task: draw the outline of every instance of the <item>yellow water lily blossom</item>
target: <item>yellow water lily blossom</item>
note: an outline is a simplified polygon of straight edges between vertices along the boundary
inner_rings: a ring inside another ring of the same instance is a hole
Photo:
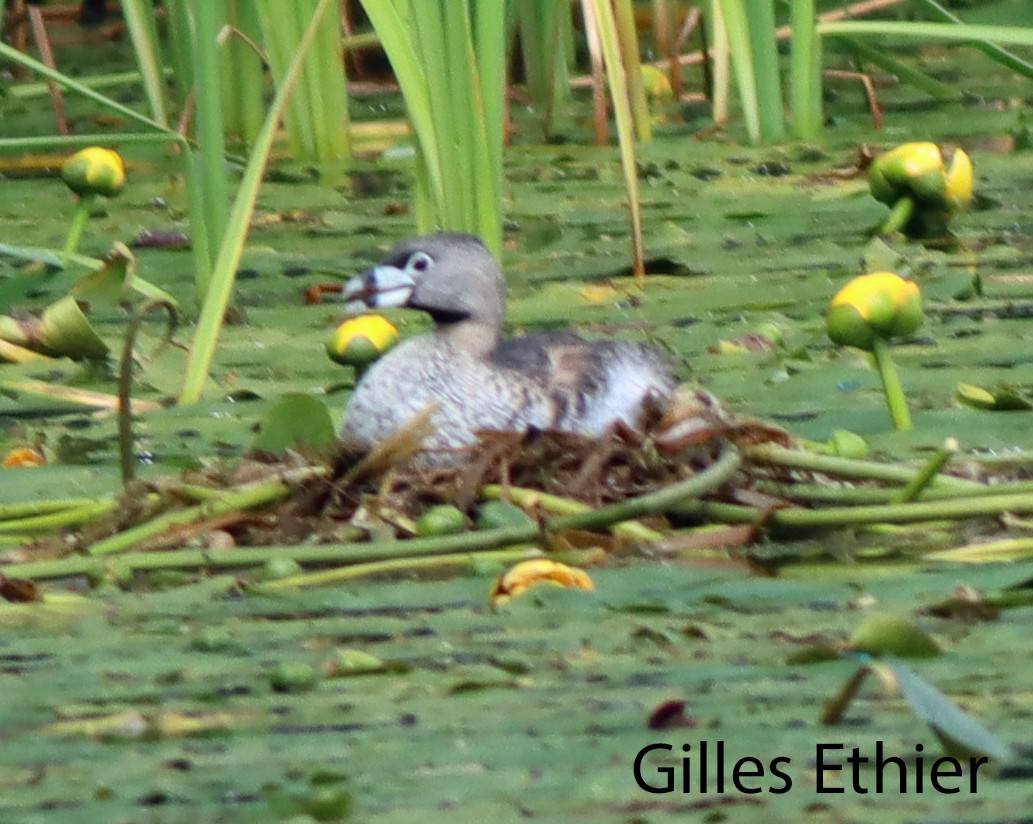
[[[336,362],[361,368],[368,366],[396,344],[399,338],[397,328],[382,316],[370,314],[357,317],[347,320],[339,326],[326,346],[328,356]]]
[[[911,334],[920,326],[924,318],[920,290],[917,283],[892,272],[876,272],[854,278],[833,297],[826,320],[829,337],[836,343],[871,350],[876,338],[887,338]]]
[[[2,463],[3,468],[12,468],[35,467],[46,465],[46,458],[38,449],[30,447],[23,447],[10,450],[4,457]]]
[[[548,585],[592,591],[595,587],[590,577],[583,570],[547,559],[539,558],[520,562],[501,575],[496,582],[490,594],[490,606],[495,609],[536,586]]]
[[[71,190],[80,196],[97,195],[112,197],[121,192],[125,183],[125,167],[121,156],[115,151],[99,147],[89,147],[74,154],[65,161],[61,168],[62,179]]]
[[[869,171],[870,190],[876,199],[891,206],[892,210],[882,228],[882,232],[903,231],[909,234],[918,235],[942,231],[951,217],[967,208],[971,201],[973,192],[973,166],[970,157],[960,148],[947,146],[943,147],[931,142],[913,142],[901,145],[874,158]]]

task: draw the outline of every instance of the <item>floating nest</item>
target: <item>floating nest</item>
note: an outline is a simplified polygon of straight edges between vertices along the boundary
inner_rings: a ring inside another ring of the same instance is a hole
[[[498,431],[481,432],[476,445],[459,449],[428,451],[418,448],[424,434],[419,421],[370,455],[344,454],[335,457],[332,473],[309,484],[282,506],[271,529],[252,521],[236,538],[249,545],[288,543],[290,538],[320,536],[331,541],[358,537],[341,531],[341,523],[371,531],[371,519],[385,521],[400,538],[412,535],[411,522],[433,505],[452,504],[471,516],[486,489],[516,490],[540,493],[597,509],[626,502],[688,480],[712,464],[728,445],[744,448],[760,443],[790,444],[790,437],[781,429],[755,421],[731,418],[709,393],[687,386],[666,410],[648,410],[639,430],[617,425],[598,438],[563,432],[535,431],[523,434]],[[712,493],[714,500],[735,498],[737,489],[751,486],[750,473],[744,469]]]
[[[430,506],[450,503],[472,517],[487,487],[537,492],[594,510],[610,507],[680,484],[706,469],[729,444],[790,443],[783,430],[753,422],[734,421],[708,393],[686,386],[664,410],[648,410],[639,430],[617,425],[598,439],[551,431],[480,433],[478,444],[462,449],[431,452],[421,449],[429,414],[369,455],[339,454],[329,457],[256,454],[234,464],[187,471],[177,477],[131,484],[121,495],[114,510],[6,553],[8,563],[60,557],[79,552],[107,555],[130,549],[166,551],[190,547],[216,548],[309,545],[413,537],[413,522]],[[737,487],[750,485],[749,472],[739,472],[713,494],[731,500]],[[116,540],[129,532],[125,546]],[[542,520],[549,513],[533,512]]]
[[[472,555],[518,546],[604,553],[623,550],[675,553],[749,545],[768,532],[793,537],[825,530],[856,531],[872,524],[917,524],[910,536],[897,539],[879,532],[880,551],[946,551],[952,560],[995,560],[1016,549],[1006,541],[987,541],[1015,527],[1010,514],[1033,513],[1033,486],[1025,463],[994,471],[971,457],[942,470],[954,453],[946,448],[919,467],[817,454],[795,446],[785,430],[762,422],[730,416],[706,391],[684,386],[663,410],[650,410],[639,428],[615,427],[597,439],[544,430],[527,433],[484,432],[470,448],[435,452],[421,450],[430,414],[369,455],[254,455],[235,464],[184,472],[180,477],[133,483],[112,499],[50,507],[37,516],[0,518],[5,533],[37,535],[3,554],[1,571],[31,579],[108,575],[158,569],[252,568],[285,556],[304,565],[367,568],[345,576],[424,567],[431,556],[469,563]],[[464,531],[445,535],[420,534],[419,516],[441,503],[457,507]],[[520,507],[521,525],[472,525],[489,500],[511,501]],[[748,552],[752,562],[770,570],[780,562],[760,545]],[[705,523],[725,524],[724,530],[694,530]]]

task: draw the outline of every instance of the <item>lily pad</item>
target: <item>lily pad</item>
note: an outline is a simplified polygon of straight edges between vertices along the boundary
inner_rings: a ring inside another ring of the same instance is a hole
[[[324,449],[335,441],[336,435],[327,407],[322,401],[307,395],[291,393],[284,396],[269,411],[260,424],[258,433],[252,442],[254,451],[277,453],[292,450],[310,452]]]

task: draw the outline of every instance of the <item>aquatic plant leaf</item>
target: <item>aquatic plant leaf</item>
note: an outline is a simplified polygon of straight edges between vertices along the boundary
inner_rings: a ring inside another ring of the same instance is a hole
[[[936,656],[942,654],[938,644],[927,634],[914,624],[906,619],[885,615],[873,615],[866,618],[850,637],[850,645],[853,649],[875,655],[896,655],[911,658],[922,658]]]
[[[1011,748],[977,719],[960,709],[931,684],[901,662],[889,658],[882,662],[892,670],[902,694],[917,716],[927,723],[937,735],[949,755],[965,758],[987,756],[999,761],[1007,761],[1012,755]]]
[[[956,397],[962,404],[978,409],[998,411],[1025,411],[1033,409],[1033,402],[1027,393],[1020,390],[1015,387],[1004,384],[996,386],[992,391],[982,387],[964,383],[959,383],[955,391]]]
[[[91,325],[74,297],[66,296],[44,309],[41,317],[20,319],[0,315],[0,336],[14,344],[50,355],[70,357],[74,359],[101,359],[106,357],[109,351],[107,344],[100,338]]]
[[[0,256],[24,263],[39,263],[54,269],[61,269],[65,268],[66,255],[50,249],[39,247],[17,246],[5,243],[0,243]]]
[[[144,298],[167,301],[172,307],[178,307],[178,300],[168,292],[139,277],[136,259],[128,247],[117,241],[103,261],[101,266],[79,280],[71,289],[72,294],[93,304],[98,302],[109,307],[114,307],[131,298],[133,293]]]
[[[858,666],[853,660],[825,660],[809,668],[785,665],[795,651],[822,658],[855,630],[864,604],[905,616],[938,608],[961,586],[978,590],[997,617],[961,612],[930,626],[951,640],[950,654],[923,660],[922,676],[1008,741],[1019,742],[1028,691],[1029,595],[1030,561],[949,567],[923,558],[929,549],[1004,536],[998,523],[982,522],[952,533],[949,526],[896,534],[879,530],[765,541],[750,570],[632,554],[590,570],[599,594],[540,587],[493,616],[484,596],[500,569],[486,562],[443,577],[411,572],[300,592],[240,592],[238,572],[211,590],[112,576],[87,595],[58,603],[63,583],[42,583],[43,603],[1,605],[0,720],[10,745],[0,748],[4,819],[89,822],[178,819],[229,823],[277,818],[267,800],[274,793],[305,800],[326,768],[347,775],[356,820],[482,822],[521,818],[673,821],[714,814],[744,824],[815,819],[829,814],[812,787],[815,742],[840,741],[869,753],[875,740],[937,742],[900,700],[865,687],[840,728],[818,728],[814,711]],[[512,307],[506,331],[518,334],[572,327],[585,337],[648,340],[671,353],[679,380],[695,379],[737,414],[762,417],[796,436],[826,442],[838,428],[861,433],[878,459],[919,463],[949,435],[980,457],[965,468],[1028,474],[1029,412],[993,413],[957,405],[955,385],[1033,387],[1033,351],[1024,345],[1032,312],[1033,155],[1004,145],[1022,123],[1015,105],[1029,90],[974,57],[918,45],[903,59],[935,63],[944,78],[978,91],[963,101],[927,106],[899,85],[878,89],[891,130],[960,138],[978,154],[979,186],[991,197],[956,222],[957,244],[936,249],[895,241],[888,246],[932,295],[927,326],[893,350],[914,407],[916,430],[903,437],[889,431],[871,364],[824,342],[821,313],[838,286],[859,272],[869,229],[884,212],[860,181],[832,176],[853,161],[860,142],[890,140],[869,130],[856,91],[829,77],[826,105],[831,121],[823,146],[744,147],[734,122],[716,139],[686,140],[686,124],[665,126],[639,151],[649,279],[644,292],[631,288],[620,167],[610,150],[583,146],[585,100],[557,112],[557,145],[539,146],[524,106],[512,106],[514,143],[507,151],[506,275]],[[356,274],[412,229],[408,189],[399,158],[359,160],[346,203],[327,175],[289,184],[266,181],[261,208],[276,216],[305,211],[316,220],[254,226],[205,398],[198,406],[157,409],[134,422],[141,474],[148,482],[164,482],[182,470],[218,473],[248,450],[255,425],[286,391],[321,397],[339,417],[354,381],[322,356],[322,344],[343,317],[338,303],[303,304],[305,288]],[[6,452],[18,438],[42,441],[60,461],[34,470],[0,473],[0,501],[109,496],[118,486],[114,418],[62,400],[6,389],[0,395]],[[672,743],[724,740],[735,757],[789,755],[794,785],[789,793],[646,796],[632,782],[631,761],[642,745],[669,737]],[[132,146],[156,171],[134,175],[115,215],[97,222],[98,237],[180,228],[186,206],[179,162],[160,147]],[[201,718],[239,707],[239,723],[186,738],[58,738],[34,734],[53,722],[133,712],[146,719],[157,707]],[[4,174],[2,238],[43,249],[63,236],[68,209],[65,188]],[[401,667],[365,677],[327,679],[301,695],[271,692],[269,661],[325,661],[343,647]],[[954,820],[961,814],[957,795],[859,795],[834,795],[835,814],[846,820]],[[35,311],[56,300],[92,265],[69,261],[64,271],[34,275],[11,257],[0,258],[0,312]],[[978,816],[1005,822],[1029,817],[1033,796],[1024,761],[1003,777],[981,774]],[[107,370],[64,360],[2,366],[3,379],[63,384],[115,397]],[[136,249],[140,273],[191,306],[195,267],[189,250]],[[142,369],[134,396],[151,401],[180,387],[183,353],[171,346]],[[4,136],[49,134],[54,116],[40,99],[11,96],[4,101]],[[708,352],[720,340],[736,340],[770,319],[785,328],[785,347],[732,358]],[[122,50],[111,45],[68,48],[61,66],[115,69]],[[964,16],[1007,24],[1033,13],[1027,2],[967,6]],[[668,701],[684,701],[687,727],[650,731],[649,713]],[[124,314],[90,311],[90,322],[105,341],[121,337]],[[410,311],[390,316],[404,338],[428,329],[428,320]],[[983,275],[985,296],[954,300],[974,265]],[[606,279],[617,292],[612,302],[591,304],[579,292]],[[399,115],[397,99],[377,95],[359,116]],[[772,158],[792,169],[779,179],[751,171]],[[3,547],[4,561],[24,560],[39,548]],[[195,561],[238,551],[188,549]],[[200,566],[185,578],[202,583],[210,571]]]
[[[64,355],[76,359],[83,358],[98,359],[106,357],[109,351],[109,347],[94,330],[74,297],[70,296],[60,300],[45,309],[41,318],[38,340],[45,350],[56,355]]]
[[[281,398],[268,412],[259,426],[259,430],[251,445],[255,451],[276,453],[292,450],[307,452],[324,448],[335,441],[336,435],[327,406],[320,400],[308,395],[289,393]]]

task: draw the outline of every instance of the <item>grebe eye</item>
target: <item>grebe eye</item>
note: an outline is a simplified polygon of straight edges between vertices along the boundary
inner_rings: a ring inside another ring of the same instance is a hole
[[[430,256],[422,252],[416,252],[410,257],[406,268],[411,271],[424,272],[430,268],[433,262]]]

